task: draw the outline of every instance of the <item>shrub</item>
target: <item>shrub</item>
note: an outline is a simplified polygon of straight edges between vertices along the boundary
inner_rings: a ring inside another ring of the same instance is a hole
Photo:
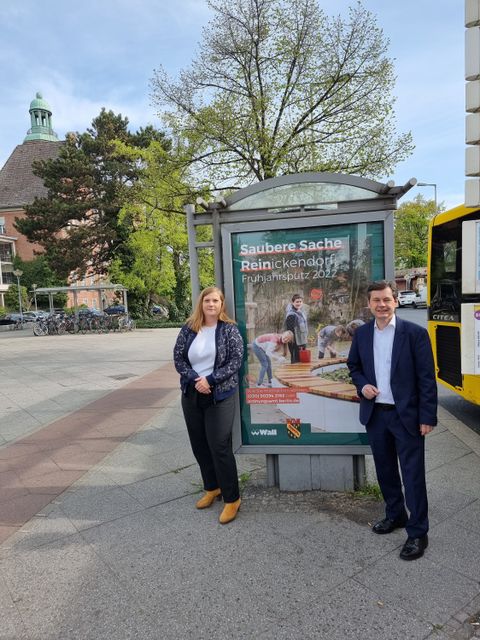
[[[135,320],[137,329],[144,328],[180,328],[184,324],[179,322],[173,322],[163,321],[159,319],[151,318],[139,318]]]

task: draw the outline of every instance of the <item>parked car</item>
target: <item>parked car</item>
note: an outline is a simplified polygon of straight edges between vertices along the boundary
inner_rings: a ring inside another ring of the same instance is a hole
[[[413,290],[405,290],[399,292],[398,297],[399,305],[400,307],[409,306],[413,306],[415,299],[417,293]]]
[[[116,305],[111,305],[103,310],[108,314],[110,315],[121,314],[125,314],[126,310],[125,309],[125,305],[121,304],[114,304]]]
[[[23,314],[24,321],[27,322],[35,322],[40,319],[45,317],[48,316],[48,312],[42,311],[25,311]]]
[[[8,315],[4,316],[0,317],[0,326],[11,326],[9,327],[16,326],[21,321],[17,320],[10,319]]]
[[[427,291],[426,287],[425,287],[416,294],[415,299],[413,303],[414,308],[425,307],[427,306]]]
[[[16,312],[12,312],[5,315],[4,319],[8,321],[15,322],[21,322],[22,319],[22,314]],[[24,317],[26,315],[24,314],[23,314]]]
[[[82,308],[78,310],[78,314],[79,316],[84,315],[91,316],[95,315],[96,316],[104,316],[103,312],[98,309],[94,308]]]
[[[159,316],[163,318],[168,318],[169,312],[168,313],[168,308],[162,305],[154,304],[151,308],[151,314],[154,315]]]

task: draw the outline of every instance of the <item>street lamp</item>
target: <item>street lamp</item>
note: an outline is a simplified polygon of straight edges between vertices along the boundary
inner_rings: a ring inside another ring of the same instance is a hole
[[[436,215],[438,211],[437,202],[437,184],[435,183],[430,183],[418,182],[417,185],[418,187],[429,186],[433,187],[434,189],[434,195],[435,209],[435,213]]]
[[[13,272],[17,279],[18,297],[19,304],[20,320],[23,325],[23,313],[21,299],[20,281],[20,277],[23,275],[23,271],[19,269],[15,269]]]
[[[38,311],[37,304],[36,292],[37,284],[32,284],[32,286],[34,297],[34,301],[35,309],[36,313]]]

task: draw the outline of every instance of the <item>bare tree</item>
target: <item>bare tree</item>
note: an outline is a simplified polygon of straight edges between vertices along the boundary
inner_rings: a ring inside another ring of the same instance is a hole
[[[316,0],[207,0],[214,16],[205,28],[197,57],[176,80],[170,79],[162,67],[157,70],[152,81],[152,97],[166,123],[178,137],[198,173],[220,186],[238,187],[279,175],[304,171],[341,171],[375,178],[391,173],[395,164],[409,155],[413,148],[410,132],[399,136],[395,131],[392,92],[395,78],[392,60],[387,57],[388,42],[372,14],[359,3],[349,9],[347,18],[326,16]]]

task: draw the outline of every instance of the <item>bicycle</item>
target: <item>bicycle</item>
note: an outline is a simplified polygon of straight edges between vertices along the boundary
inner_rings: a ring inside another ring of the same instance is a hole
[[[78,333],[79,327],[78,328],[78,323],[74,315],[70,316],[66,316],[64,320],[66,333],[67,332],[73,334]]]
[[[121,332],[128,331],[132,331],[136,328],[136,324],[134,319],[133,319],[128,316],[123,316],[119,318],[119,329]]]
[[[33,334],[36,336],[44,336],[48,334],[48,328],[47,319],[43,318],[36,321],[33,326]]]

